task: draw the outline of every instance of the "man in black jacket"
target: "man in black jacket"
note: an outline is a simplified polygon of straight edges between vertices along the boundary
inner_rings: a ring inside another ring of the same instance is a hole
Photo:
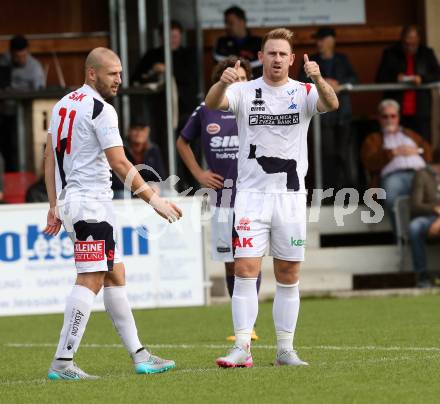
[[[177,134],[182,129],[198,104],[197,93],[197,78],[198,70],[196,66],[196,56],[193,49],[182,45],[183,35],[183,27],[177,20],[171,20],[170,44],[173,61],[173,72],[178,92],[178,111]],[[139,62],[131,79],[134,84],[143,84],[151,82],[163,82],[165,71],[164,45],[147,51]],[[151,123],[151,128],[159,147],[166,151],[167,143],[165,129],[166,116],[165,101],[165,91],[154,97],[150,97],[146,106],[141,108],[140,114],[156,117]],[[169,174],[177,174],[180,179],[178,186],[180,192],[192,187],[197,190],[198,185],[182,161],[177,159],[177,173]],[[200,141],[196,140],[191,146],[196,157],[200,162],[201,156],[201,148]],[[162,25],[159,32],[163,32]]]
[[[178,91],[178,103],[179,119],[178,128],[182,128],[193,111],[198,104],[197,95],[197,68],[190,68],[195,66],[196,58],[194,51],[190,48],[182,46],[183,28],[179,21],[171,20],[170,43],[173,61],[173,73],[176,83]],[[147,51],[137,65],[131,79],[134,84],[143,84],[154,81],[161,81],[157,78],[165,73],[165,64],[164,45]],[[161,27],[160,31],[161,35],[163,31]]]
[[[339,186],[356,186],[357,180],[357,172],[351,150],[350,126],[352,115],[349,93],[339,93],[340,85],[349,83],[354,85],[357,81],[357,76],[351,64],[346,55],[335,51],[336,43],[335,39],[336,35],[334,29],[330,27],[322,27],[313,35],[317,42],[317,48],[318,52],[309,56],[309,60],[318,63],[322,76],[332,87],[338,95],[340,109],[321,115],[321,121],[323,175],[323,182],[324,188]],[[311,81],[302,68],[298,81],[307,82]]]
[[[224,11],[224,19],[226,31],[226,35],[218,38],[214,51],[214,58],[217,63],[232,55],[246,59],[250,62],[253,78],[259,78],[262,74],[262,65],[258,58],[258,53],[261,49],[261,37],[252,35],[247,27],[247,20],[245,11],[241,8],[237,6],[232,6]]]
[[[381,62],[377,74],[376,81],[382,83],[389,83],[394,82],[405,83],[409,83],[417,85],[438,81],[440,80],[440,66],[432,49],[420,44],[420,35],[418,27],[414,26],[408,26],[403,29],[400,42],[384,50]],[[410,128],[419,133],[427,140],[431,140],[431,90],[406,90],[408,91],[390,92],[385,92],[384,98],[392,98],[398,101],[401,105],[401,120],[403,126]]]

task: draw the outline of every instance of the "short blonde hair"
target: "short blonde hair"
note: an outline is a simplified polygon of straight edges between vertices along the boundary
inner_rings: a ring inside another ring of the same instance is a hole
[[[262,52],[264,49],[264,47],[267,41],[273,39],[280,39],[285,40],[289,43],[292,53],[293,51],[293,47],[294,33],[291,31],[285,28],[278,28],[273,30],[272,30],[266,34],[263,38],[261,48]]]

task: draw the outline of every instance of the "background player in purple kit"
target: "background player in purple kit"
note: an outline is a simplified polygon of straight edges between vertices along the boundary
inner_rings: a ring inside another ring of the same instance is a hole
[[[237,163],[239,147],[237,123],[235,117],[231,112],[208,109],[203,101],[196,109],[186,124],[177,140],[177,149],[182,159],[196,180],[203,186],[217,190],[216,200],[210,200],[213,211],[211,223],[211,256],[213,260],[225,262],[226,278],[228,293],[232,297],[234,286],[234,264],[232,238],[233,224],[233,209],[236,191]],[[231,56],[222,61],[213,69],[212,82],[216,83],[220,78],[224,70],[229,67],[234,67],[235,63],[240,59],[241,66],[238,73],[240,81],[247,81],[251,79],[251,67],[248,60]],[[202,139],[203,149],[209,170],[204,170],[197,161],[190,146],[190,142],[199,137]],[[257,292],[260,288],[261,272],[257,284]],[[252,335],[253,340],[259,339],[254,331]],[[235,336],[230,336],[227,340],[235,340]]]

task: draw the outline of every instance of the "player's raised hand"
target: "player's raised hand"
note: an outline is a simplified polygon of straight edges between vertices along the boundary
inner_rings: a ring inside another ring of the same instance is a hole
[[[173,203],[160,197],[155,193],[150,199],[149,203],[155,210],[159,215],[171,223],[179,220],[182,216],[182,211]]]
[[[220,79],[220,81],[227,85],[232,84],[239,81],[238,69],[240,68],[240,60],[237,60],[234,67],[229,67],[225,69]]]
[[[314,81],[321,76],[319,66],[316,62],[312,61],[310,61],[307,54],[304,54],[304,70],[307,76],[308,77],[312,79]]]
[[[50,208],[47,215],[47,223],[46,227],[43,231],[43,234],[44,233],[51,236],[56,236],[60,230],[62,222],[61,221],[56,215],[55,208]]]

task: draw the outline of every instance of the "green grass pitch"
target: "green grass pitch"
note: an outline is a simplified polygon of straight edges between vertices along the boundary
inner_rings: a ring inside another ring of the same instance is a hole
[[[427,295],[418,297],[396,297],[337,299],[303,299],[295,341],[301,357],[311,363],[308,368],[276,368],[271,365],[276,350],[270,303],[261,303],[257,329],[261,338],[253,347],[254,369],[218,369],[215,364],[215,357],[225,354],[227,345],[225,338],[231,331],[230,305],[195,308],[141,310],[134,312],[139,331],[145,344],[152,347],[153,352],[176,361],[177,368],[164,374],[140,376],[134,374],[130,361],[105,312],[93,313],[75,361],[86,371],[103,377],[99,381],[53,382],[46,380],[46,373],[54,351],[62,321],[62,315],[0,318],[0,403],[183,403],[420,403],[440,403],[440,346],[439,295]]]

